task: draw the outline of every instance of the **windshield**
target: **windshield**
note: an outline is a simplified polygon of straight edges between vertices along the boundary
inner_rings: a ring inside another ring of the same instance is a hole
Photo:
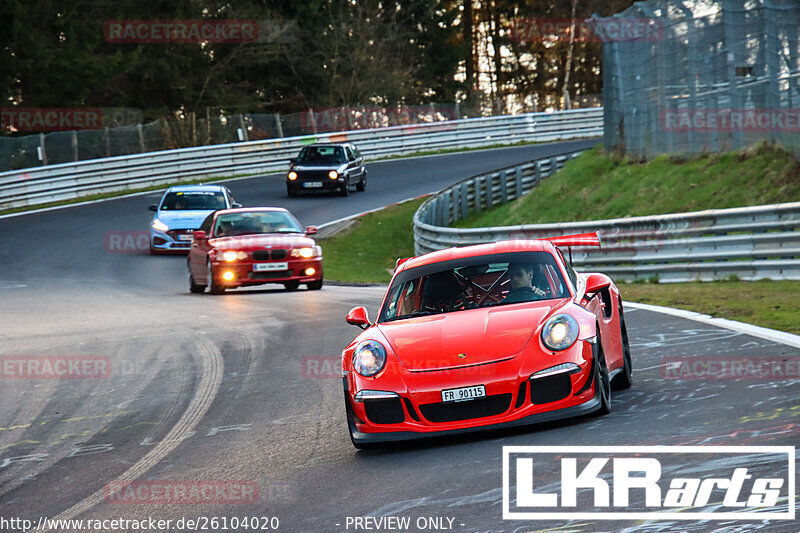
[[[297,158],[297,163],[316,164],[340,164],[346,162],[345,154],[343,148],[339,146],[308,146],[303,148]]]
[[[217,217],[214,228],[213,237],[233,236],[249,234],[288,233],[304,233],[299,224],[289,213],[278,211],[259,211],[255,212],[242,212],[221,214]]]
[[[397,276],[389,290],[381,315],[381,322],[471,309],[569,297],[570,293],[553,256],[545,252],[528,252],[467,259],[412,269]]]
[[[161,204],[160,210],[170,211],[189,210],[213,210],[224,209],[227,207],[223,193],[218,191],[188,191],[184,192],[171,192],[166,195]]]

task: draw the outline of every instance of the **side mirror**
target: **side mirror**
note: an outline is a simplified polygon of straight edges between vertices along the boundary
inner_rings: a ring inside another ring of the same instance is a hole
[[[586,293],[595,293],[607,288],[611,285],[612,281],[609,277],[603,274],[593,273],[588,276],[586,280]]]
[[[155,211],[154,212],[158,210],[158,208],[157,204],[151,204],[148,209],[151,211]]]
[[[289,160],[291,165],[295,165],[297,163],[297,159],[295,158],[290,158],[290,160]]]
[[[241,208],[242,206],[243,205],[237,202],[232,202],[231,206],[233,207],[231,208]]]
[[[207,236],[205,231],[195,230],[192,235],[194,240],[199,241],[206,240]]]
[[[313,235],[317,233],[318,229],[316,226],[307,226],[305,229],[305,234],[308,235]]]
[[[362,329],[366,329],[370,326],[370,322],[368,316],[368,312],[364,306],[351,309],[348,313],[346,317],[346,322],[349,324],[358,326]]]

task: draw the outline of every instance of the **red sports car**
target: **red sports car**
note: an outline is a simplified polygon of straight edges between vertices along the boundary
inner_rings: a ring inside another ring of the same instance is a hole
[[[271,283],[282,283],[287,290],[295,290],[302,282],[311,290],[319,290],[323,286],[322,250],[309,235],[316,234],[316,227],[309,226],[303,230],[297,220],[287,210],[280,208],[240,208],[215,211],[204,220],[199,230],[194,232],[187,262],[190,293],[202,293],[207,285],[211,294],[220,294],[230,288]]]
[[[577,273],[564,258],[558,246],[600,246],[596,233],[530,241],[508,241],[439,251],[399,261],[375,323],[371,323],[363,306],[349,311],[346,321],[366,329],[341,352],[347,417],[352,442],[358,449],[383,442],[543,422],[595,412],[608,413],[611,407],[611,388],[626,388],[632,385],[632,365],[619,290],[607,275]]]

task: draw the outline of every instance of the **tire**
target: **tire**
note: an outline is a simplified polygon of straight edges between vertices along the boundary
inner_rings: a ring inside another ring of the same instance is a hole
[[[320,278],[318,281],[310,282],[306,284],[309,291],[310,290],[319,290],[322,288],[323,284],[323,278]]]
[[[293,291],[297,290],[299,286],[299,282],[297,281],[288,281],[283,283],[285,290],[289,291]]]
[[[619,311],[620,333],[622,342],[623,356],[623,371],[616,376],[612,384],[616,390],[621,390],[630,388],[633,383],[633,372],[629,341],[621,301],[619,307]]]
[[[346,177],[344,181],[343,187],[340,190],[340,195],[345,197],[350,195],[350,185],[349,178]]]
[[[361,192],[365,191],[367,183],[367,174],[366,170],[362,173],[362,177],[360,181],[356,186],[357,191]]]
[[[214,279],[210,261],[207,264],[207,285],[209,289],[210,294],[215,295],[219,295],[225,293],[225,287],[216,282]]]
[[[600,406],[597,411],[597,415],[604,415],[611,412],[612,388],[609,378],[609,374],[599,333],[598,332],[597,339],[598,346],[597,351],[597,363],[595,366],[596,371],[595,378],[595,387],[600,387]]]
[[[294,197],[298,196],[298,194],[297,192],[292,190],[291,188],[287,187],[287,196],[291,198]]]
[[[189,285],[189,289],[190,293],[194,294],[203,293],[207,287],[204,285],[200,285],[196,284],[190,269],[189,271],[188,276]]]

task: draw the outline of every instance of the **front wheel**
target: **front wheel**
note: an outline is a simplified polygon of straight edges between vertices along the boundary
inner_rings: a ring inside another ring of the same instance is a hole
[[[206,286],[202,285],[196,284],[193,276],[190,269],[188,275],[189,287],[190,293],[194,294],[203,293],[205,290]]]
[[[294,280],[292,281],[288,281],[283,283],[284,287],[287,291],[292,291],[297,290],[299,286],[299,282]]]
[[[356,187],[357,191],[361,192],[365,191],[367,183],[367,173],[365,170],[362,175],[362,177]]]
[[[350,192],[350,186],[349,179],[345,176],[344,181],[344,182],[341,189],[340,190],[340,195],[343,196],[349,196]]]
[[[225,293],[225,287],[217,282],[214,277],[212,267],[210,261],[207,264],[207,283],[210,293],[214,295],[219,295]]]
[[[308,289],[311,290],[319,290],[322,288],[323,284],[323,278],[318,279],[320,280],[309,282],[306,284]]]
[[[598,414],[603,415],[611,412],[611,396],[612,392],[608,369],[605,358],[600,336],[598,333],[597,340],[598,345],[597,352],[597,359],[595,367],[596,371],[595,376],[595,387],[599,389],[601,404],[597,412]]]

